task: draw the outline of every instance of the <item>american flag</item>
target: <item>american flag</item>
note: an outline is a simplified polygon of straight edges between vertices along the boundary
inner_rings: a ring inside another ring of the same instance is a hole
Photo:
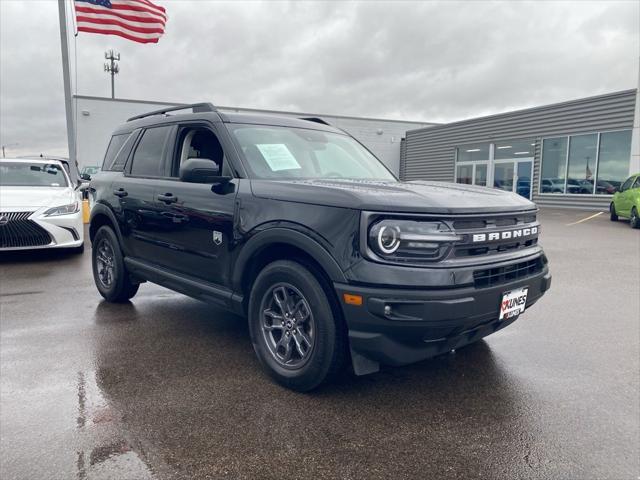
[[[115,35],[140,43],[157,43],[159,38],[164,32],[167,17],[164,7],[158,6],[148,0],[75,0],[76,21],[78,31],[100,34]]]

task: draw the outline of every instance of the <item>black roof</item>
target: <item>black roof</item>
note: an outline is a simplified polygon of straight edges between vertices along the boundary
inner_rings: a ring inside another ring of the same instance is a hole
[[[128,133],[136,129],[178,121],[192,121],[203,120],[215,123],[230,123],[268,125],[310,129],[343,134],[345,133],[341,130],[326,124],[320,123],[315,119],[305,119],[265,114],[233,112],[223,112],[216,110],[214,111],[200,111],[195,113],[167,114],[159,113],[146,116],[141,115],[132,118],[128,121],[120,126],[115,130],[114,134]]]
[[[252,113],[228,112],[218,112],[224,123],[240,123],[264,125],[270,125],[303,128],[318,130],[337,133],[344,133],[339,129],[327,124],[320,123],[313,119],[307,119],[273,115]]]

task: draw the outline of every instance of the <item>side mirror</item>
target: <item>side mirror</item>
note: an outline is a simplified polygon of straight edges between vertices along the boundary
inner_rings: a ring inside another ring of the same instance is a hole
[[[83,174],[81,174],[80,177],[83,180],[89,181],[91,180],[91,176],[89,174],[85,173]]]
[[[220,169],[216,163],[209,159],[201,158],[189,158],[180,166],[179,177],[182,182],[196,183],[215,184],[228,182],[230,177],[220,177]]]

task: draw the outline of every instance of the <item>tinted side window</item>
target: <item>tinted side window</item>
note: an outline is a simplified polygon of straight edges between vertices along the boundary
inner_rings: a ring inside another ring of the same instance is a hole
[[[640,188],[640,176],[638,176],[635,181],[633,186],[631,187],[634,188]]]
[[[116,158],[117,153],[118,153],[128,137],[129,137],[129,134],[122,134],[118,135],[114,135],[111,139],[109,144],[103,161],[102,170],[112,170],[113,164]]]
[[[171,126],[150,128],[145,131],[137,147],[132,160],[131,174],[138,176],[150,176],[155,177],[163,175],[163,165],[164,153]]]
[[[115,171],[122,172],[124,169],[127,160],[135,142],[138,136],[139,131],[135,131],[127,137],[128,138],[117,154],[111,168],[111,171]]]

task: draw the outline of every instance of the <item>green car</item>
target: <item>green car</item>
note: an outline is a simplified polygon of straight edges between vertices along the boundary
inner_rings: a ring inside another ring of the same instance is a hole
[[[610,206],[610,215],[611,221],[617,221],[619,217],[629,218],[631,228],[640,228],[640,218],[639,214],[640,208],[640,172],[628,178],[614,195],[613,200]]]

